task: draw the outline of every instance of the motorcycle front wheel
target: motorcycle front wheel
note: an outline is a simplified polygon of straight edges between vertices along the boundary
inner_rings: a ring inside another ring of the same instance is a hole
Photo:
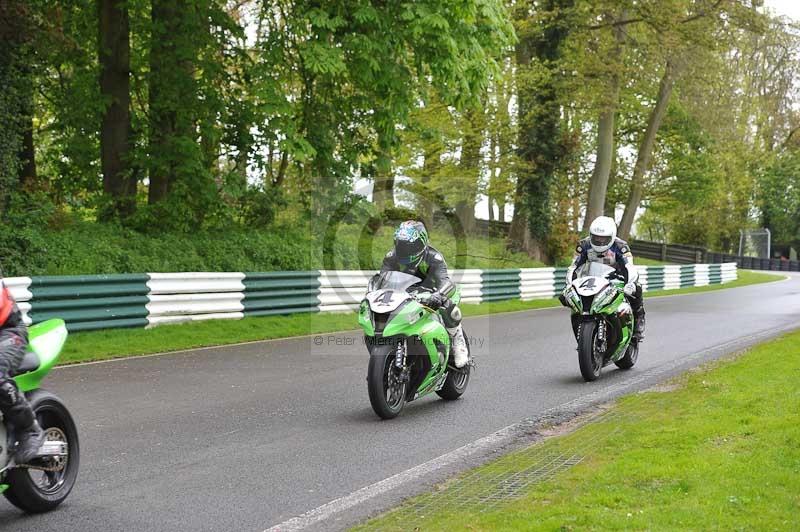
[[[40,513],[49,511],[55,508],[65,500],[74,486],[78,473],[80,458],[77,428],[72,417],[66,407],[57,396],[42,390],[37,390],[28,395],[28,399],[40,425],[45,434],[45,440],[67,442],[67,455],[47,464],[49,470],[21,467],[14,468],[8,472],[6,481],[10,486],[3,494],[13,505],[28,513]]]
[[[393,349],[382,346],[374,350],[370,356],[367,379],[368,385],[368,392],[371,405],[376,414],[383,419],[393,419],[401,413],[406,403],[408,381],[400,381],[400,371],[394,365],[395,359]]]
[[[581,324],[578,340],[578,354],[580,370],[585,381],[590,382],[599,378],[602,367],[602,358],[603,354],[596,349],[596,333],[597,325],[595,321],[586,321]]]

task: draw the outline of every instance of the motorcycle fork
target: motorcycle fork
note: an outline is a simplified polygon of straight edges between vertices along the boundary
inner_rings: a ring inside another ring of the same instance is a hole
[[[397,369],[404,369],[406,366],[406,362],[407,350],[406,339],[398,340],[395,350],[395,359],[394,364]]]
[[[607,339],[607,321],[604,319],[598,319],[597,324],[597,330],[596,335],[597,343],[597,347],[599,351],[605,354],[608,350]]]

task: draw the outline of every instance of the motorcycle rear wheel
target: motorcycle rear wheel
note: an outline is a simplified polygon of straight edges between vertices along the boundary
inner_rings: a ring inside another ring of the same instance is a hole
[[[578,341],[578,354],[580,370],[585,381],[589,382],[594,381],[599,378],[602,367],[602,353],[596,353],[595,344],[597,325],[595,321],[586,321],[581,324]]]
[[[78,473],[80,458],[78,434],[74,421],[66,407],[57,396],[42,390],[36,390],[27,396],[42,429],[48,437],[65,438],[68,447],[66,459],[61,462],[61,471],[45,472],[34,469],[19,467],[9,471],[6,481],[10,486],[3,494],[13,505],[28,513],[43,513],[54,509],[66,499],[74,486]]]
[[[638,359],[638,343],[634,338],[629,345],[624,356],[617,361],[615,363],[617,367],[623,370],[627,370],[632,368],[635,364]]]
[[[448,369],[448,374],[441,389],[436,392],[442,399],[450,401],[459,399],[465,393],[470,379],[471,367],[469,363],[463,367],[455,369]],[[464,338],[466,343],[467,349],[470,350],[468,336],[464,333]]]

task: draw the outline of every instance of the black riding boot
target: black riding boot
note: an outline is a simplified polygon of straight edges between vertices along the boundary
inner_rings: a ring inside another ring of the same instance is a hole
[[[37,421],[30,405],[12,380],[0,381],[0,405],[5,421],[13,425],[18,442],[15,454],[16,463],[25,464],[36,457],[44,440],[44,434]]]

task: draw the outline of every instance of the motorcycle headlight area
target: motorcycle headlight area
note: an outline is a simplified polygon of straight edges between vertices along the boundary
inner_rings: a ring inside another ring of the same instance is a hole
[[[617,294],[617,290],[612,286],[608,286],[599,294],[595,297],[594,306],[596,308],[601,308],[605,306],[614,300]]]
[[[421,319],[424,315],[423,309],[415,305],[412,306],[417,307],[414,311],[409,307],[407,307],[406,315],[405,317],[409,325],[412,325]]]
[[[574,288],[570,287],[566,294],[566,298],[568,302],[576,312],[580,312],[582,309],[582,303],[580,297]]]

